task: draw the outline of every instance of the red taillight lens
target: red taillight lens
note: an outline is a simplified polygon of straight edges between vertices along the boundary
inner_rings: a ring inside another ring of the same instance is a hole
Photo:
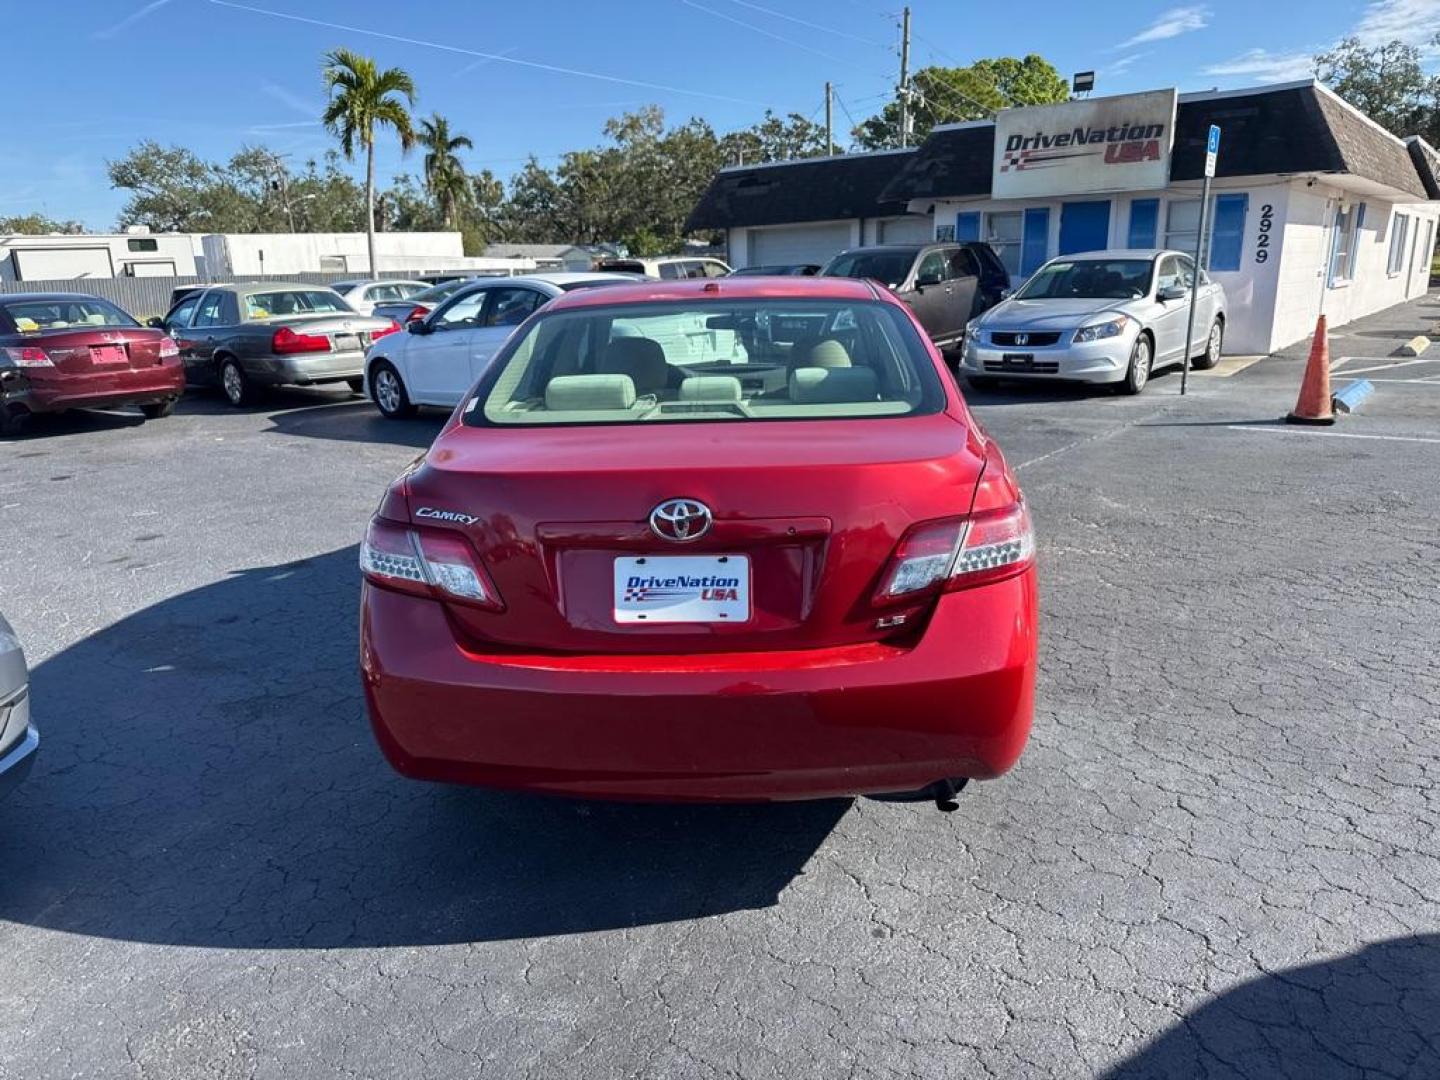
[[[424,305],[415,305],[406,317],[406,322],[412,322],[422,319],[430,313],[431,309]]]
[[[158,349],[158,354],[161,360],[174,358],[179,356],[179,351],[178,346],[174,340],[167,335],[160,341]]]
[[[274,333],[272,340],[272,353],[280,355],[331,351],[330,339],[322,335],[298,333],[289,327],[282,327]]]
[[[990,582],[1019,574],[1033,564],[1035,555],[1035,541],[1028,508],[1022,498],[1005,508],[976,514],[969,520],[964,539],[945,587],[950,591]]]
[[[492,610],[503,610],[503,603],[470,544],[462,536],[441,530],[414,529],[375,517],[371,522],[360,551],[360,567],[365,577],[377,585],[413,594],[466,603]]]
[[[390,334],[400,332],[401,326],[393,320],[388,324],[390,325],[372,331],[370,335],[372,342]]]
[[[966,519],[952,519],[918,525],[905,534],[897,548],[874,599],[881,604],[912,600],[940,591],[954,591],[1000,580],[1024,572],[1034,561],[1034,539],[1028,510],[1022,498],[1006,507],[977,513]]]
[[[5,348],[3,352],[12,364],[19,367],[52,367],[53,363],[48,354],[41,348],[33,346],[26,346],[15,348]]]

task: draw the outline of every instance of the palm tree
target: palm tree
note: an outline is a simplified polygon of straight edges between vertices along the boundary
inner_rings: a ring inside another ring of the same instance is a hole
[[[414,107],[415,87],[412,77],[400,68],[391,68],[380,71],[373,59],[340,47],[326,55],[323,75],[329,98],[323,117],[324,126],[336,136],[347,159],[353,160],[357,144],[364,149],[367,157],[365,192],[368,250],[371,275],[378,272],[375,248],[375,174],[374,153],[377,128],[388,126],[397,134],[403,151],[407,152],[416,142],[408,107]]]
[[[426,150],[424,161],[424,173],[425,185],[441,213],[446,226],[453,229],[457,224],[459,208],[470,201],[472,192],[468,176],[456,153],[460,148],[473,149],[473,143],[468,136],[461,134],[451,136],[448,121],[437,113],[421,121],[418,141]]]

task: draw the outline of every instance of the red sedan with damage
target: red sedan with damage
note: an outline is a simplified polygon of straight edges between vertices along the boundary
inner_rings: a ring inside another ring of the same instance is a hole
[[[147,420],[169,415],[184,389],[184,373],[176,343],[162,331],[144,327],[114,304],[93,295],[62,293],[0,294],[0,434],[17,429],[33,414],[76,408],[112,408],[133,404]]]
[[[868,281],[754,277],[626,286],[574,293],[548,303],[518,328],[428,450],[387,492],[362,544],[362,674],[373,729],[389,762],[407,777],[596,797],[723,801],[802,799],[861,794],[936,800],[945,809],[967,779],[999,777],[1018,759],[1030,731],[1037,644],[1037,593],[1030,514],[1000,450],[973,419],[936,351],[902,302]]]

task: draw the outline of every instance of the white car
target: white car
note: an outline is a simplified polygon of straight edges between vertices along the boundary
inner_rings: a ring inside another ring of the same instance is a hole
[[[402,301],[430,288],[429,284],[419,281],[388,279],[372,279],[335,282],[330,284],[331,288],[338,292],[357,313],[371,315],[376,304]]]
[[[1182,363],[1185,351],[1187,315],[1190,311],[1194,268],[1193,258],[1176,250],[1105,250],[1059,257],[1044,264],[1011,296],[974,319],[966,327],[961,368],[970,383],[980,388],[1001,379],[1070,381],[1119,384],[1126,393],[1140,393],[1155,369]],[[1201,270],[1197,291],[1191,339],[1192,367],[1212,369],[1221,357],[1227,312],[1225,292]]]
[[[453,408],[477,380],[516,327],[550,299],[576,289],[635,282],[633,274],[558,272],[478,280],[454,292],[428,316],[405,325],[408,332],[382,336],[367,352],[365,368],[366,392],[384,416],[395,419],[411,416],[421,404]]]
[[[597,265],[598,270],[639,274],[662,280],[678,280],[726,277],[734,271],[724,262],[715,258],[692,256],[668,256],[655,258],[616,257],[601,260]]]

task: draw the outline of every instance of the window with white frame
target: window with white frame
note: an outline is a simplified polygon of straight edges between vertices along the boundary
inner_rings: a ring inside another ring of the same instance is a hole
[[[1017,280],[1021,275],[1023,236],[1023,213],[1019,211],[987,213],[985,239],[998,256],[1013,280]]]
[[[1164,248],[1194,253],[1199,226],[1200,199],[1170,200],[1166,208],[1166,225],[1164,243]]]
[[[1337,284],[1348,283],[1353,276],[1357,222],[1364,204],[1357,208],[1341,204],[1335,212],[1331,241],[1331,255],[1329,271],[1329,284],[1333,286]]]
[[[1410,223],[1410,218],[1407,214],[1396,213],[1393,217],[1391,228],[1390,243],[1387,264],[1387,273],[1392,276],[1398,274],[1403,270],[1404,264],[1406,245]]]

